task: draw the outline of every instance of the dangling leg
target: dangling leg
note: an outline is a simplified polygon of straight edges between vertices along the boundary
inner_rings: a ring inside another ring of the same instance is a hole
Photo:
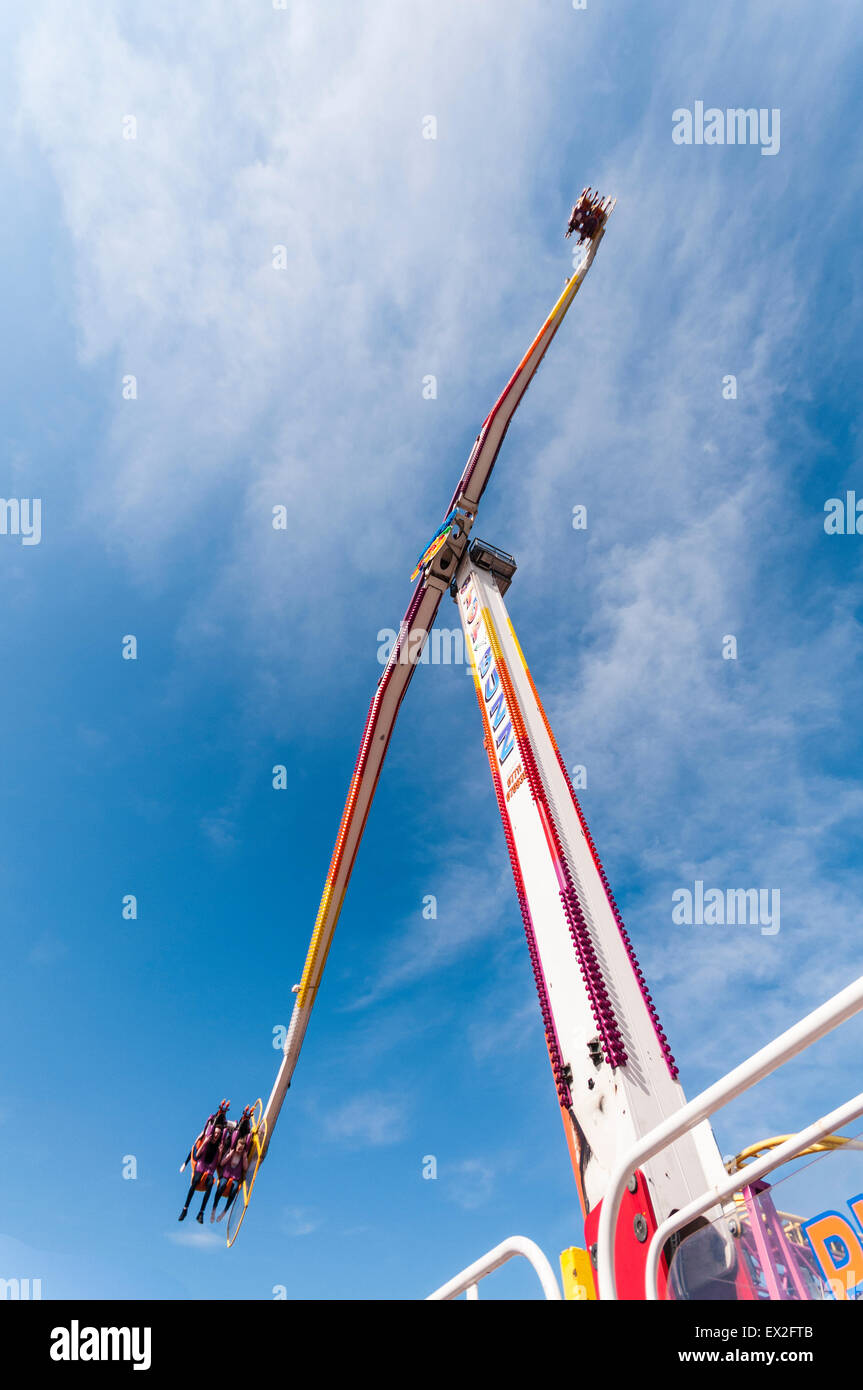
[[[216,1215],[218,1204],[221,1199],[225,1194],[229,1180],[223,1177],[219,1182],[214,1199],[210,1220],[212,1224],[216,1219]]]
[[[198,1182],[198,1175],[193,1173],[192,1181],[187,1194],[184,1205],[180,1214],[178,1220],[183,1221],[187,1215],[188,1209]]]
[[[212,1174],[207,1174],[206,1183],[204,1190],[204,1194],[201,1206],[196,1218],[199,1223],[203,1224],[204,1218],[204,1212],[208,1202],[213,1185],[213,1178]]]
[[[218,1218],[220,1222],[229,1215],[240,1191],[242,1184],[235,1182],[231,1191],[227,1198],[226,1204],[224,1209]]]

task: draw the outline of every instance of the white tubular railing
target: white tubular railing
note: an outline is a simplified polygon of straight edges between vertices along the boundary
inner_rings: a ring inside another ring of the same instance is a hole
[[[525,1237],[513,1236],[502,1242],[427,1297],[426,1301],[453,1300],[465,1291],[468,1299],[478,1299],[477,1282],[482,1279],[513,1257],[520,1256],[528,1260],[540,1280],[546,1300],[563,1301],[556,1277],[547,1258],[535,1242]]]
[[[738,1170],[705,1194],[674,1214],[659,1226],[652,1239],[648,1252],[645,1273],[645,1299],[654,1301],[659,1299],[657,1279],[663,1247],[670,1236],[718,1202],[733,1196],[735,1192],[761,1178],[778,1166],[797,1156],[801,1151],[863,1114],[863,1092],[787,1140],[762,1157]]]
[[[747,1090],[817,1040],[860,1011],[863,1006],[863,977],[860,977],[689,1102],[642,1138],[615,1168],[602,1203],[597,1240],[599,1295],[601,1299],[617,1299],[614,1265],[614,1241],[620,1203],[629,1177],[641,1165],[731,1100]],[[742,1178],[736,1174],[738,1188]]]

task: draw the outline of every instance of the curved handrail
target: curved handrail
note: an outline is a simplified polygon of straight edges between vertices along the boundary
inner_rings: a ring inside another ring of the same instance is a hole
[[[425,1301],[441,1301],[454,1299],[464,1292],[471,1298],[471,1290],[475,1291],[477,1282],[514,1257],[520,1256],[528,1260],[540,1280],[546,1300],[563,1301],[556,1277],[546,1256],[537,1244],[528,1238],[512,1235],[495,1247],[428,1296]]]
[[[777,1037],[642,1137],[615,1167],[602,1202],[597,1239],[599,1297],[616,1300],[617,1292],[614,1265],[614,1240],[621,1201],[629,1176],[645,1162],[731,1100],[743,1093],[814,1042],[863,1009],[863,975]]]
[[[668,1218],[658,1227],[651,1240],[645,1267],[645,1298],[649,1301],[657,1301],[659,1264],[663,1248],[670,1236],[704,1213],[707,1209],[733,1195],[740,1187],[741,1175],[747,1187],[786,1161],[797,1157],[831,1131],[842,1127],[863,1114],[863,1092],[798,1133],[790,1136],[780,1145],[746,1167],[743,1173],[734,1172],[724,1181]]]

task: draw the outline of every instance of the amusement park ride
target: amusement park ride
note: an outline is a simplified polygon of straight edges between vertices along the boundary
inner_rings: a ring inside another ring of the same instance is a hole
[[[253,1136],[254,1159],[228,1223],[228,1245],[236,1239],[294,1073],[397,715],[442,600],[448,593],[457,604],[473,674],[484,741],[532,966],[556,1093],[583,1215],[586,1247],[560,1256],[566,1298],[769,1299],[852,1298],[863,1289],[863,1237],[854,1223],[833,1211],[807,1223],[777,1211],[764,1175],[793,1157],[861,1144],[832,1134],[863,1113],[861,1094],[798,1134],[764,1142],[725,1164],[708,1121],[714,1111],[863,1008],[863,979],[855,982],[688,1104],[666,1036],[505,606],[505,596],[517,567],[511,557],[473,536],[478,510],[511,420],[594,261],[615,203],[586,189],[573,209],[566,236],[578,231],[585,254],[482,426],[440,527],[417,563],[413,595],[371,703],[275,1082],[265,1107],[258,1101]],[[560,1297],[557,1281],[537,1246],[514,1237],[431,1296],[476,1295],[476,1281],[512,1254],[528,1255],[549,1297]],[[857,1222],[863,1215],[863,1197],[850,1204]]]

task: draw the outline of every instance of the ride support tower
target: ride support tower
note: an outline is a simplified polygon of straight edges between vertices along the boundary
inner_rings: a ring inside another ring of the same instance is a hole
[[[587,1246],[594,1244],[601,1202],[616,1163],[636,1141],[686,1102],[674,1058],[503,600],[517,566],[511,556],[474,538],[462,557],[450,590],[458,606],[481,714],[484,743],[509,856],[539,1000],[551,1066],[584,1219]],[[649,1236],[666,1217],[721,1180],[726,1174],[711,1128],[706,1121],[633,1174],[616,1232],[626,1282],[637,1280]]]

